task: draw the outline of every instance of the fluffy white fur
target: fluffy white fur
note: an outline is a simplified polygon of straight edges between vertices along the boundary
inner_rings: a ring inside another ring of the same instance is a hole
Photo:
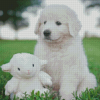
[[[60,94],[62,97],[61,99],[71,100],[73,97],[72,93],[76,91],[78,92],[78,95],[87,88],[93,88],[97,86],[96,80],[95,76],[91,73],[89,71],[87,61],[82,44],[82,42],[79,36],[78,35],[79,30],[80,32],[81,26],[80,21],[79,21],[77,16],[73,10],[72,10],[68,7],[64,5],[51,5],[47,7],[46,7],[41,13],[37,23],[36,26],[35,33],[38,34],[39,37],[38,42],[35,48],[35,53],[33,53],[41,59],[45,59],[49,62],[44,67],[42,70],[49,74],[52,78],[54,90],[56,90],[60,92]],[[51,36],[50,34],[49,38],[45,38],[44,33],[45,30],[47,30],[51,31]],[[56,25],[56,21],[62,22],[61,23],[61,25]],[[45,20],[47,22],[44,24]]]
[[[26,93],[30,95],[33,89],[35,92],[35,93],[39,91],[41,92],[39,93],[43,93],[49,90],[45,88],[43,88],[43,85],[47,85],[51,86],[52,84],[51,77],[46,73],[42,71],[40,71],[40,66],[41,66],[47,63],[47,61],[38,59],[37,57],[31,54],[23,53],[17,53],[19,54],[15,54],[12,58],[9,63],[2,65],[1,67],[4,72],[10,72],[13,76],[11,80],[9,80],[5,86],[5,95],[11,95],[9,94],[14,93],[17,97],[21,98],[26,95],[22,94],[26,92],[28,92]]]

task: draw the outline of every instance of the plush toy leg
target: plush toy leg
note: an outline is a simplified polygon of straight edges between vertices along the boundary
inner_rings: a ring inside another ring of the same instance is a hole
[[[10,99],[13,100],[14,96],[14,93],[11,93],[10,95]]]
[[[46,89],[43,89],[41,90],[35,90],[35,93],[39,91],[40,91],[41,94],[50,90]],[[10,95],[10,99],[13,100],[14,98],[14,93],[11,93]],[[19,97],[19,94],[16,95]],[[28,94],[30,94],[29,92]]]

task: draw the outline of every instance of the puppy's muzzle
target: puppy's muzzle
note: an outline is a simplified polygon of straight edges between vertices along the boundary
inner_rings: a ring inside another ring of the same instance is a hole
[[[51,31],[49,30],[45,30],[44,32],[44,36],[47,37],[49,37],[51,35]]]

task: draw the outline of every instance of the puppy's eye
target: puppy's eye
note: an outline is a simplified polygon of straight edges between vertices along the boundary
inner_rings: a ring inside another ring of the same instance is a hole
[[[34,67],[34,64],[31,65]]]
[[[44,23],[45,25],[47,21],[44,21]]]
[[[20,68],[17,69],[20,71]]]
[[[58,21],[56,21],[56,25],[61,25],[62,23]]]

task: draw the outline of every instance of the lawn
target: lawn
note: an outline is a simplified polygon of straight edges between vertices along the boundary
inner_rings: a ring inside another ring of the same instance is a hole
[[[13,54],[18,53],[26,52],[29,53],[33,54],[34,48],[36,44],[36,41],[26,40],[28,41],[24,40],[18,40],[20,41],[16,40],[15,41],[9,40],[0,40],[0,67],[3,64],[7,63],[8,62],[9,62],[13,55]],[[96,76],[98,84],[98,87],[100,87],[100,38],[85,38],[83,41],[84,49],[88,59],[88,66],[90,70],[90,72],[91,72]],[[11,76],[12,77],[9,73],[5,73],[1,71],[1,67],[0,70],[0,100],[7,100],[10,98],[4,95],[4,87],[8,80],[10,80]],[[92,91],[90,94],[91,98],[98,98],[96,99],[92,99],[95,100],[100,100],[100,88],[96,88],[96,90]],[[93,96],[93,92],[95,95],[99,95],[97,96]],[[86,100],[93,100],[91,99],[83,99]],[[76,99],[79,100],[84,100],[82,99]],[[87,96],[84,93],[85,97]],[[94,93],[98,92],[97,93],[97,94]],[[91,94],[92,92],[92,96]]]

